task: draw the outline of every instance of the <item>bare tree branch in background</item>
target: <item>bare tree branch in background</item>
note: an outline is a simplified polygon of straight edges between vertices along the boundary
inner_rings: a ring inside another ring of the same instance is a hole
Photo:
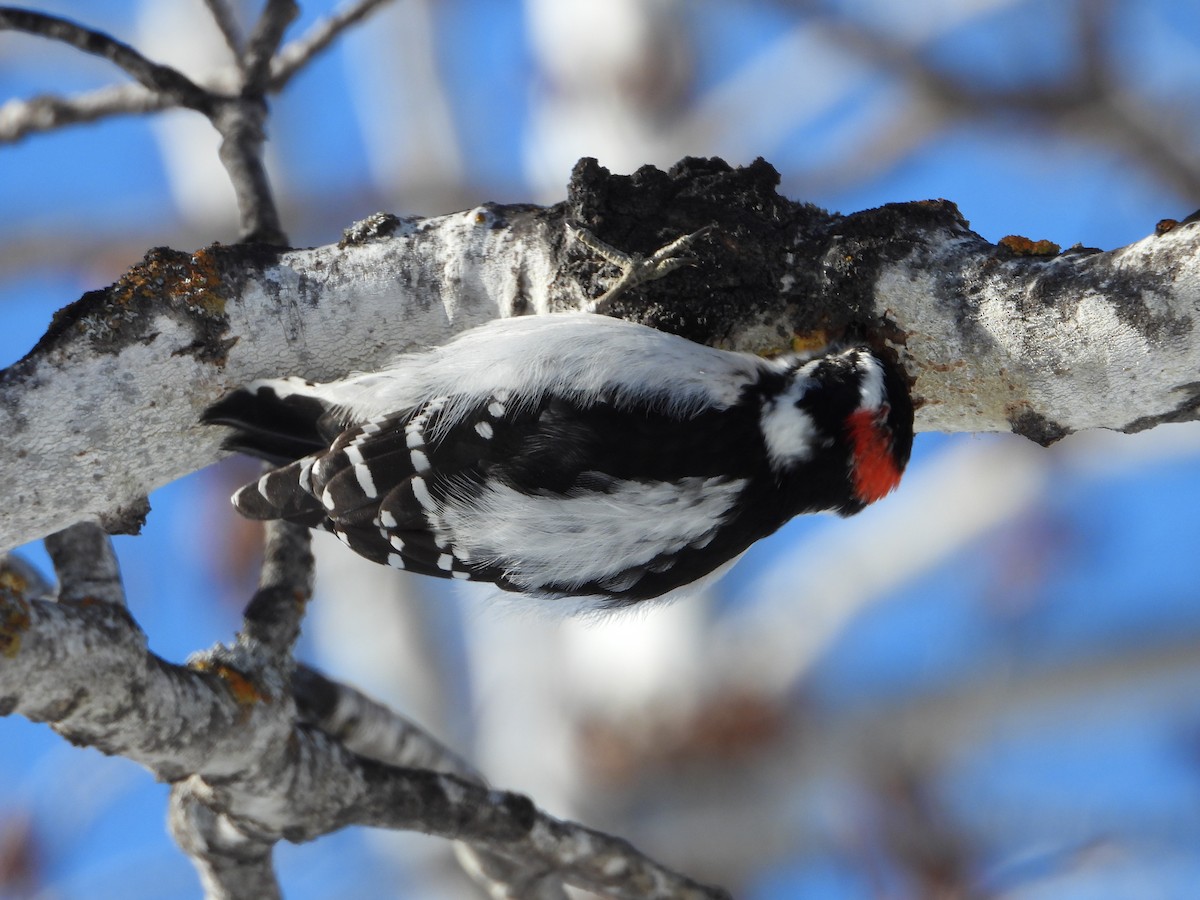
[[[935,63],[922,45],[898,39],[822,0],[786,0],[782,5],[812,19],[830,41],[867,65],[884,69],[915,93],[915,101],[896,116],[887,142],[874,142],[860,148],[857,158],[842,163],[848,170],[874,170],[893,163],[911,149],[935,138],[941,129],[965,120],[977,123],[1018,114],[1022,122],[1117,149],[1185,197],[1200,197],[1200,154],[1196,153],[1195,134],[1182,131],[1177,106],[1152,100],[1141,86],[1131,82],[1112,50],[1111,31],[1120,25],[1112,0],[1090,0],[1073,5],[1073,44],[1064,54],[1070,66],[1051,80],[1039,81],[1029,76],[1016,86],[989,86],[985,78],[961,68],[951,68]],[[845,173],[828,172],[833,177],[846,177]]]
[[[838,217],[778,197],[774,170],[762,162],[737,171],[717,161],[686,160],[668,174],[648,169],[623,179],[587,161],[576,170],[569,202],[550,208],[490,205],[430,220],[377,217],[359,225],[337,246],[285,252],[281,218],[261,164],[266,95],[280,89],[343,30],[381,4],[354,2],[290,44],[281,44],[294,4],[272,2],[245,37],[223,0],[209,0],[209,8],[238,59],[237,69],[194,83],[103,35],[67,23],[30,26],[112,59],[140,81],[75,97],[13,101],[0,109],[0,141],[109,115],[187,105],[210,116],[228,143],[222,154],[238,192],[245,237],[276,247],[209,247],[190,253],[155,251],[114,285],[77,300],[26,358],[0,375],[0,423],[35,452],[0,462],[0,479],[21,487],[0,530],[4,547],[63,528],[78,517],[130,522],[145,492],[215,460],[218,436],[195,428],[199,412],[230,387],[262,375],[299,374],[320,379],[374,366],[400,349],[441,342],[457,331],[496,316],[582,308],[603,291],[609,271],[570,238],[569,224],[583,222],[620,248],[648,253],[683,233],[716,223],[700,249],[700,266],[624,299],[614,311],[707,342],[767,353],[826,338],[864,337],[904,363],[923,406],[920,424],[930,430],[1012,430],[1045,444],[1084,427],[1135,430],[1197,417],[1200,348],[1191,328],[1200,300],[1196,225],[1166,222],[1156,235],[1110,253],[1049,248],[1019,238],[994,245],[973,234],[951,204],[912,203]],[[517,795],[491,791],[466,764],[417,727],[360,694],[290,661],[311,583],[306,536],[283,528],[271,534],[263,577],[236,645],[199,654],[187,667],[171,667],[144,651],[144,637],[125,611],[114,561],[99,530],[84,524],[48,538],[61,584],[58,606],[38,601],[35,587],[0,598],[0,696],[13,697],[13,711],[54,722],[73,738],[138,760],[173,782],[171,832],[198,865],[210,895],[276,896],[271,850],[278,839],[303,840],[352,822],[428,830],[455,840],[465,869],[493,896],[561,898],[564,881],[623,897],[721,896],[655,865],[620,841],[549,817]],[[1021,109],[1054,121],[1067,113],[1103,117],[1100,138],[1174,150],[1151,125],[1144,134],[1117,115],[1093,30],[1081,33],[1084,60],[1080,84],[1030,97],[969,87],[925,64],[913,49],[840,24],[830,32],[849,48],[904,73],[940,121],[989,109]],[[897,842],[895,852],[930,889],[951,890],[970,880],[965,849],[948,841],[918,848]],[[945,837],[913,777],[880,789],[905,817],[891,829]],[[163,709],[136,709],[117,726],[78,698],[80,684],[103,684],[109,698],[140,694]],[[216,720],[202,762],[154,738]],[[146,390],[112,391],[109,372],[135,372]],[[860,744],[898,737],[902,722],[853,736]],[[1196,185],[1196,166],[1178,152],[1178,185]],[[67,633],[88,650],[77,661],[60,658]],[[1149,359],[1153,370],[1129,378],[1128,359]],[[289,786],[300,780],[311,808],[298,808]],[[48,678],[57,692],[38,696]]]

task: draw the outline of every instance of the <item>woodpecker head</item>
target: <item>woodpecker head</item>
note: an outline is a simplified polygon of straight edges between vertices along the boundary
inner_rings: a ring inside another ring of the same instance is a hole
[[[910,455],[913,436],[913,407],[901,375],[866,348],[837,351],[791,364],[780,392],[763,400],[762,429],[772,467],[781,472],[806,470],[805,480],[818,479],[829,484],[840,484],[844,500],[833,505],[844,513],[853,513],[889,494],[898,484]]]

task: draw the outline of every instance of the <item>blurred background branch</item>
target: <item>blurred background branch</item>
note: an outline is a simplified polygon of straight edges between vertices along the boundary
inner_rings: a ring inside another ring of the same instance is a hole
[[[621,833],[685,871],[730,886],[747,899],[1124,896],[1136,890],[1188,897],[1200,877],[1195,857],[1200,616],[1194,511],[1200,501],[1200,436],[1191,425],[1136,436],[1077,434],[1048,451],[998,438],[921,436],[906,489],[857,520],[802,523],[755,550],[710,597],[614,622],[554,624],[484,611],[489,602],[370,567],[317,539],[318,585],[299,654],[426,724],[496,782],[532,793],[551,810]],[[990,241],[1013,233],[1110,249],[1200,208],[1200,13],[1173,0],[752,2],[404,0],[384,6],[296,74],[288,61],[341,13],[309,2],[271,72],[290,89],[274,98],[267,161],[282,220],[294,244],[326,243],[371,211],[434,215],[483,201],[558,201],[574,160],[591,155],[616,172],[711,153],[741,164],[763,155],[782,171],[786,194],[846,212],[895,200],[948,196]],[[152,120],[105,117],[146,102],[112,82],[112,68],[0,33],[0,129],[35,94],[93,98],[92,126],[41,135],[25,124],[0,151],[0,289],[8,363],[30,347],[61,300],[112,280],[151,246],[191,247],[238,237],[236,206],[207,124],[169,111]],[[117,761],[95,759],[11,718],[2,723],[0,891],[89,895],[152,872],[153,896],[191,896],[195,879],[155,822],[166,793]],[[256,537],[227,511],[229,489],[255,476],[234,462],[159,491],[143,538],[117,540],[133,606],[160,654],[177,659],[234,631],[256,575]],[[352,831],[280,856],[286,896],[462,893],[444,848],[416,838]],[[136,36],[133,45],[215,91],[237,83],[231,42],[203,4],[119,1],[89,9],[89,27]]]

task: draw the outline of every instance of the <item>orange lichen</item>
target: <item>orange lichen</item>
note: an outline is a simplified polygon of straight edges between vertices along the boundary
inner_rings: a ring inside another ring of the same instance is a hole
[[[1034,241],[1026,237],[1015,235],[1008,235],[999,240],[998,245],[1014,255],[1023,256],[1053,256],[1061,253],[1061,247],[1052,241],[1046,240]]]
[[[28,583],[26,579],[17,572],[10,569],[0,569],[0,591],[10,594],[23,597],[28,589]]]
[[[828,332],[823,329],[818,329],[804,334],[798,334],[794,333],[791,342],[791,351],[797,353],[805,353],[818,351],[828,347],[831,342]]]
[[[264,692],[247,676],[235,669],[224,664],[201,660],[189,664],[194,670],[213,674],[223,682],[237,703],[242,706],[251,706],[261,702],[269,702],[271,698]]]
[[[20,650],[23,633],[27,631],[32,623],[28,604],[17,591],[11,591],[5,585],[4,596],[0,596],[0,656],[13,659]],[[4,572],[0,579],[7,578],[11,573]],[[23,583],[24,579],[14,576]]]
[[[225,299],[219,291],[222,284],[218,262],[210,248],[203,248],[191,254],[164,248],[154,248],[148,252],[142,262],[126,271],[110,291],[110,300],[119,305],[126,305],[138,299],[148,299],[159,301],[164,298],[176,298],[188,306],[212,316],[224,315]]]
[[[216,258],[209,248],[202,248],[191,255],[192,268],[190,276],[190,289],[179,296],[191,306],[199,308],[209,315],[218,316],[225,314],[225,297],[217,291],[222,286],[220,270]]]
[[[1162,236],[1170,232],[1180,224],[1178,220],[1168,218],[1164,218],[1156,224],[1155,232],[1156,236]]]

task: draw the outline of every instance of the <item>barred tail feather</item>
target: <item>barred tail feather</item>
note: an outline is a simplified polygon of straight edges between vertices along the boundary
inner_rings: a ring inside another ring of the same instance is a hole
[[[265,474],[257,480],[237,490],[232,497],[232,503],[239,513],[248,518],[262,520],[285,519],[312,527],[322,523],[326,514],[320,503],[301,486],[308,480],[306,470],[311,468],[314,458],[310,456]]]

